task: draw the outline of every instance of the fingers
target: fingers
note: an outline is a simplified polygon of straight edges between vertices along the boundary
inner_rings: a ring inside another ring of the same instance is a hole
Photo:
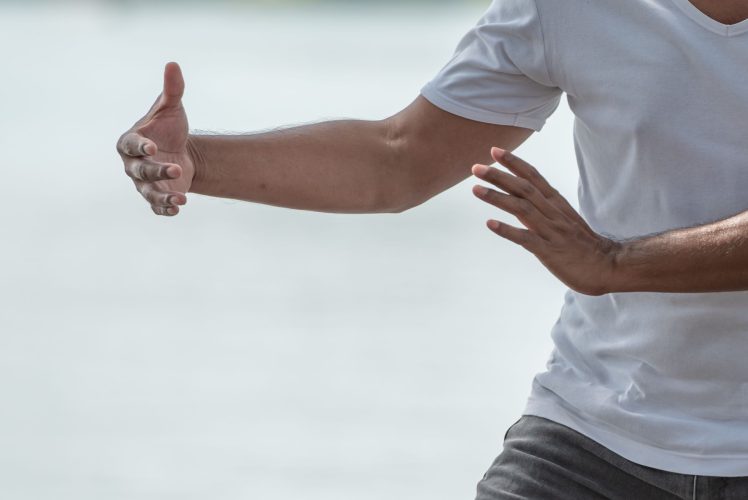
[[[495,147],[491,149],[491,154],[494,160],[500,163],[516,175],[528,180],[537,188],[544,197],[552,201],[555,207],[567,216],[574,218],[578,218],[577,212],[571,205],[542,175],[535,167],[507,151],[499,148]]]
[[[136,130],[138,126],[146,122],[157,114],[162,109],[169,108],[180,107],[184,91],[185,85],[181,69],[176,62],[170,62],[165,66],[164,73],[164,81],[162,93],[159,95],[147,114],[136,123],[131,130]],[[117,150],[121,155],[134,157],[155,155],[158,149],[157,145],[152,141],[135,132],[128,132],[121,137],[117,144]]]
[[[166,64],[164,72],[164,84],[162,96],[162,107],[176,107],[180,105],[184,92],[185,85],[180,66],[175,62],[170,62]]]
[[[552,205],[534,185],[526,179],[507,173],[495,168],[488,167],[484,165],[475,165],[472,170],[477,177],[488,182],[510,194],[527,201],[538,210],[546,217],[551,220],[556,220],[560,218],[560,213],[558,209]]]
[[[136,158],[125,160],[125,171],[128,176],[137,181],[154,182],[154,181],[175,179],[181,176],[182,170],[179,165],[170,163],[159,163],[146,158]]]
[[[128,132],[121,137],[117,144],[117,150],[122,156],[136,157],[150,156],[155,155],[158,149],[156,144],[151,140],[135,132]]]
[[[473,189],[473,193],[479,198],[488,203],[518,218],[522,224],[536,232],[542,237],[549,240],[552,236],[550,226],[551,221],[542,214],[537,209],[532,203],[525,199],[499,192],[482,186],[476,185]]]
[[[177,206],[187,204],[186,194],[173,191],[163,191],[157,188],[155,184],[147,182],[142,182],[136,181],[136,188],[146,200],[154,208],[176,208]]]
[[[162,216],[176,216],[179,212],[179,208],[175,206],[169,207],[156,207],[152,206],[151,208],[154,214]]]
[[[498,235],[515,243],[534,253],[538,251],[543,243],[542,239],[528,230],[519,228],[494,220],[489,220],[487,223],[488,228]]]
[[[491,149],[491,154],[494,160],[500,163],[516,175],[527,180],[537,188],[544,197],[551,197],[557,193],[557,190],[551,186],[535,167],[507,151],[495,147]]]
[[[170,62],[165,66],[164,73],[164,80],[162,92],[157,97],[147,113],[134,125],[134,128],[147,122],[156,115],[159,111],[170,108],[179,108],[181,105],[181,100],[183,96],[185,86],[183,77],[179,65],[174,62]]]

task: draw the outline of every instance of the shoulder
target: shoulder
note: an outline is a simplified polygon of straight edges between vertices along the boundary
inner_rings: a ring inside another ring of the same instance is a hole
[[[568,25],[569,22],[573,22],[574,18],[597,2],[606,0],[493,0],[484,15],[484,22],[495,24],[510,24],[520,26],[526,26],[554,24]]]
[[[536,15],[537,9],[536,0],[493,0],[487,10],[487,15],[492,17],[508,19]]]

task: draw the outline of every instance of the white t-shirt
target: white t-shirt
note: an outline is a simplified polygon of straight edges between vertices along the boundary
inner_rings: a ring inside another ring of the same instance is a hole
[[[581,213],[595,231],[616,238],[627,238],[714,221],[748,210],[748,20],[728,26],[711,19],[686,0],[495,0],[479,23],[462,39],[451,61],[421,90],[424,97],[443,110],[474,120],[540,130],[565,93],[574,116],[574,141],[580,176],[578,191]],[[612,293],[594,298],[569,290],[551,335],[555,345],[544,372],[536,374],[524,413],[546,417],[575,429],[631,461],[654,468],[691,475],[748,476],[748,292],[692,293]]]

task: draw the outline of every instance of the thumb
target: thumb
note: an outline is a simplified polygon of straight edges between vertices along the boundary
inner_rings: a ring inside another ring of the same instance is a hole
[[[162,96],[162,106],[167,107],[175,107],[180,105],[184,91],[185,85],[180,66],[175,62],[170,62],[166,64],[164,72],[164,86]]]

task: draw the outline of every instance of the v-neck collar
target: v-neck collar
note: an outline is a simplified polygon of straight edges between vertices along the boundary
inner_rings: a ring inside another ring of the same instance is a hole
[[[673,0],[674,3],[688,16],[703,27],[713,32],[723,36],[734,36],[748,31],[748,19],[729,25],[721,23],[710,17],[704,13],[688,0]]]

